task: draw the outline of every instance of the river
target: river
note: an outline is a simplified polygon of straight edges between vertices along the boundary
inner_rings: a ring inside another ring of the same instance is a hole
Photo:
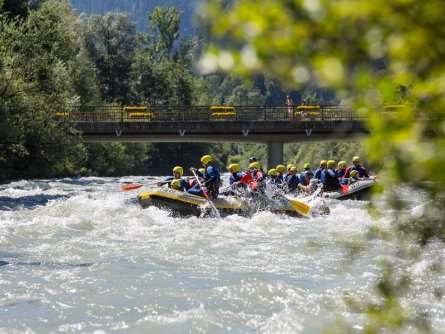
[[[334,328],[340,318],[360,333],[365,317],[348,308],[344,297],[356,298],[360,303],[379,299],[374,288],[380,273],[379,262],[384,259],[394,260],[411,274],[414,288],[402,301],[405,306],[427,311],[434,332],[445,333],[445,303],[433,293],[434,287],[443,287],[445,282],[443,274],[432,275],[428,268],[445,257],[443,245],[433,243],[425,249],[423,257],[415,263],[398,255],[394,243],[368,236],[371,227],[387,230],[394,220],[392,209],[375,218],[368,213],[366,201],[330,201],[331,215],[324,217],[305,219],[260,211],[248,219],[235,215],[224,218],[172,218],[168,212],[156,208],[140,209],[135,198],[144,188],[123,193],[119,187],[124,178],[86,178],[22,181],[0,185],[0,332],[11,333],[315,333]],[[130,177],[132,182],[152,183],[152,178]],[[413,214],[420,209],[413,204]]]

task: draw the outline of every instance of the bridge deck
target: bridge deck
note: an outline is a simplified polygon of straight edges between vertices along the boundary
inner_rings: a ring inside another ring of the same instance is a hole
[[[284,106],[269,107],[251,106],[106,106],[76,107],[67,112],[56,113],[57,119],[73,122],[78,129],[82,131],[83,141],[128,141],[179,142],[195,141],[200,142],[254,142],[258,143],[279,142],[294,142],[311,141],[351,137],[368,133],[363,117],[358,116],[349,106],[296,106],[292,107]],[[403,106],[393,106],[377,111],[384,117],[397,117],[399,113],[403,111]]]

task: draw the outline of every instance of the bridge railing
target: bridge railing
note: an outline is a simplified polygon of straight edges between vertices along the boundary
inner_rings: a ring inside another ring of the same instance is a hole
[[[129,122],[133,123],[146,122],[225,122],[248,121],[316,121],[343,121],[359,120],[364,119],[352,111],[352,108],[347,106],[325,105],[291,106],[276,106],[272,107],[254,106],[150,106],[128,105],[120,106],[116,105],[112,106],[75,106],[71,110],[54,114],[58,119],[67,120],[78,123],[115,122]],[[382,108],[382,114],[397,116],[397,112],[401,112],[399,108]]]

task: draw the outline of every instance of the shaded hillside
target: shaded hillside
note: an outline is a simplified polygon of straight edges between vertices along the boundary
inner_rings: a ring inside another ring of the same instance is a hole
[[[104,14],[107,12],[115,12],[117,11],[130,13],[132,18],[136,24],[138,30],[142,32],[146,32],[148,23],[147,12],[152,12],[156,6],[173,6],[179,9],[182,14],[181,19],[181,35],[188,35],[190,36],[194,34],[193,19],[196,9],[204,0],[109,0],[105,1],[89,0],[70,0],[73,7],[78,13],[97,14]]]

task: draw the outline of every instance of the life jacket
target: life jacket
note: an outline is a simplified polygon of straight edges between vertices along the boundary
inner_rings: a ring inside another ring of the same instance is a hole
[[[299,179],[297,175],[290,175],[287,182],[288,190],[290,191],[294,191],[298,188],[299,180]]]
[[[334,191],[340,188],[341,188],[340,182],[335,173],[333,170],[331,170],[333,175],[332,176],[330,172],[329,174],[329,169],[326,169],[324,175],[323,191]]]
[[[239,182],[244,175],[243,173],[239,172],[238,173],[234,173],[230,175],[230,179],[229,180],[230,185],[231,185],[235,182]]]
[[[264,178],[264,174],[260,171],[258,171],[254,173],[251,173],[252,176],[254,180],[255,180],[259,182],[259,181],[263,181]]]
[[[220,180],[220,173],[218,169],[214,166],[211,165],[206,168],[204,175],[204,179],[206,188],[207,188],[207,192],[210,198],[213,199],[217,198],[219,192]]]
[[[342,169],[338,169],[337,172],[337,178],[342,179],[346,172],[346,170]]]
[[[309,183],[310,182],[305,182],[304,177],[304,175],[308,175],[312,178],[314,175],[312,171],[308,170],[307,170],[303,172],[299,175],[299,182],[304,185],[308,185]]]
[[[180,181],[180,190],[183,191],[187,191],[190,187],[189,182],[185,181],[187,180],[181,178]]]
[[[319,168],[315,171],[314,178],[320,179],[318,180],[321,180],[321,175],[323,170],[320,168]]]
[[[360,165],[356,166],[352,165],[348,167],[344,175],[343,174],[343,178],[349,178],[350,172],[353,170],[357,170],[359,174],[359,177],[369,177],[369,176],[366,169]]]

